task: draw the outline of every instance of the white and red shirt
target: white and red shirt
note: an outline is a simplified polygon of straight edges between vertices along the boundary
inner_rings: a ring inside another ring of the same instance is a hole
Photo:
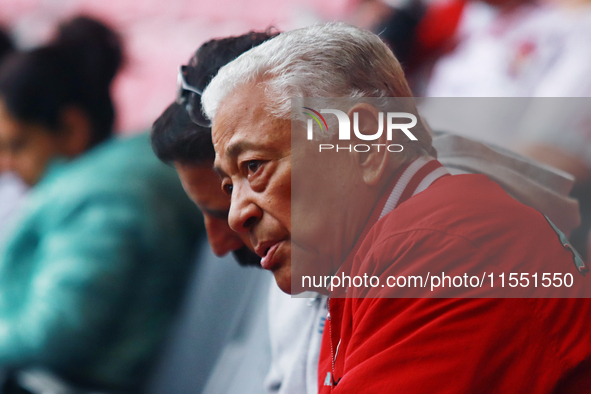
[[[591,315],[591,299],[419,298],[381,298],[379,292],[372,298],[360,298],[367,289],[349,288],[345,298],[329,298],[329,319],[326,324],[320,356],[318,379],[320,393],[345,393],[504,392],[550,393],[562,389],[572,393],[590,387],[591,333],[587,328]],[[563,246],[557,234],[542,214],[512,199],[496,184],[483,175],[445,175],[438,161],[421,159],[398,172],[372,214],[367,226],[340,269],[351,276],[368,272],[384,281],[386,276],[404,274],[414,267],[428,267],[434,272],[440,270],[467,270],[474,266],[518,272],[534,266],[542,266],[552,271],[573,274],[578,289],[588,288],[591,278],[580,274],[568,249]]]

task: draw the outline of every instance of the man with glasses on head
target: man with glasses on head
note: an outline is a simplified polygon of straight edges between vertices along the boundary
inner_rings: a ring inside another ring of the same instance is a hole
[[[324,298],[319,297],[311,302],[305,299],[292,299],[277,288],[270,275],[261,270],[260,274],[245,271],[245,294],[238,294],[230,288],[222,301],[228,309],[235,305],[243,307],[242,311],[237,309],[235,319],[241,323],[239,335],[225,347],[215,367],[203,392],[208,393],[242,393],[266,391],[272,393],[316,393],[317,364],[323,324],[326,313]],[[231,252],[241,266],[260,266],[260,257],[250,250],[251,246],[248,237],[238,234],[229,228],[227,219],[231,200],[222,192],[219,177],[212,169],[215,156],[211,139],[210,121],[201,113],[201,91],[221,67],[249,49],[274,36],[272,33],[250,33],[242,36],[212,40],[204,44],[190,61],[189,65],[180,67],[177,80],[177,97],[175,103],[171,104],[155,123],[152,129],[152,143],[155,153],[164,162],[173,163],[187,193],[203,213],[210,246],[216,255],[221,256]],[[265,359],[261,348],[271,345],[271,362]],[[266,379],[254,390],[261,369],[256,366],[264,367],[262,375]],[[269,313],[259,314],[261,303],[268,307]],[[261,331],[252,329],[260,324],[264,326]],[[230,267],[219,267],[219,271],[230,270]],[[228,379],[228,371],[232,371],[232,378]],[[219,283],[220,288],[226,284]]]

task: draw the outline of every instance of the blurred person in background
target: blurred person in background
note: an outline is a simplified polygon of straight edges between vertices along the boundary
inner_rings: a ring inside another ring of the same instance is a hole
[[[590,94],[591,81],[586,75],[588,69],[585,61],[588,57],[591,46],[588,39],[591,31],[588,25],[591,15],[591,7],[582,5],[575,7],[566,7],[564,2],[552,1],[509,0],[490,0],[486,1],[469,1],[463,9],[455,35],[454,49],[436,62],[426,94],[432,97],[586,97]]]
[[[132,393],[141,391],[181,298],[199,235],[203,234],[200,215],[184,194],[176,175],[154,157],[146,134],[123,140],[112,137],[115,112],[110,94],[111,82],[120,67],[123,57],[119,36],[100,22],[87,17],[78,17],[61,25],[56,39],[46,46],[12,55],[0,67],[0,140],[2,169],[16,172],[32,189],[23,209],[22,216],[0,255],[0,366],[16,371],[2,392],[19,392],[21,385],[31,392],[44,392],[49,384],[22,378],[26,371],[38,369],[55,375],[80,391],[99,390]]]
[[[591,94],[591,69],[587,61],[591,55],[591,8],[588,1],[564,1],[489,0],[467,2],[455,37],[456,47],[436,62],[426,92],[429,97],[504,97],[545,98],[530,100],[504,100],[490,101],[498,104],[503,117],[496,116],[494,137],[498,142],[527,156],[571,173],[577,181],[571,195],[579,199],[583,224],[570,236],[571,242],[583,256],[587,256],[587,240],[591,222],[591,103],[588,98]],[[472,127],[468,135],[474,138],[489,138],[479,133],[479,127]],[[547,99],[552,97],[559,97],[564,99]]]

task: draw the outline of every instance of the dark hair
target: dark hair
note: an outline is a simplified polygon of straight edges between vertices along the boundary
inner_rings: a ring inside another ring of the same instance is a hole
[[[0,93],[11,115],[20,120],[41,125],[52,131],[58,132],[60,125],[61,112],[68,106],[76,107],[88,117],[92,130],[91,147],[111,136],[115,117],[115,112],[110,93],[110,85],[122,62],[122,49],[119,35],[99,21],[86,17],[78,17],[60,25],[56,38],[46,46],[31,50],[10,55],[0,69]]]
[[[269,28],[263,32],[257,32],[251,31],[243,35],[219,39],[213,39],[201,45],[189,61],[189,66],[186,79],[188,83],[197,88],[203,90],[215,76],[221,67],[234,60],[245,52],[280,34],[273,28]]]
[[[168,107],[160,117],[154,122],[151,133],[152,147],[157,156],[164,162],[178,161],[183,163],[196,164],[210,163],[214,159],[215,155],[211,138],[211,129],[192,124],[184,107],[175,103]],[[199,89],[204,89],[221,67],[235,59],[243,53],[275,36],[279,33],[269,29],[264,32],[250,32],[240,36],[211,40],[203,44],[190,59],[186,77],[186,82]],[[190,100],[195,100],[191,103],[200,103],[196,98],[196,94],[192,94]]]
[[[191,121],[189,115],[183,106],[173,102],[154,123],[152,129],[152,146],[158,158],[162,161],[166,163],[177,161],[184,163],[201,164],[207,164],[212,163],[215,157],[215,153],[211,139],[211,130],[197,125]]]
[[[4,57],[10,53],[14,51],[14,45],[11,38],[7,32],[2,28],[0,26],[0,62]]]

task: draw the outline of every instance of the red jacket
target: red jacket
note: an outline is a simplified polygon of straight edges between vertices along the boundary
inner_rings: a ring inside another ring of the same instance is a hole
[[[591,392],[591,303],[589,299],[508,298],[360,298],[367,289],[349,288],[347,298],[330,298],[329,316],[324,332],[319,364],[319,393],[520,393]],[[508,195],[496,184],[483,175],[431,176],[441,165],[433,160],[409,175],[407,169],[399,176],[377,206],[362,235],[342,267],[350,275],[377,275],[383,284],[388,276],[405,274],[413,267],[425,267],[432,271],[464,272],[472,267],[485,267],[497,273],[526,272],[534,266],[550,272],[571,273],[574,279],[573,294],[587,294],[591,288],[590,274],[584,275],[577,268],[572,251],[562,244],[557,234],[542,214],[519,203]],[[417,194],[417,186],[430,176],[436,179],[427,189]]]

